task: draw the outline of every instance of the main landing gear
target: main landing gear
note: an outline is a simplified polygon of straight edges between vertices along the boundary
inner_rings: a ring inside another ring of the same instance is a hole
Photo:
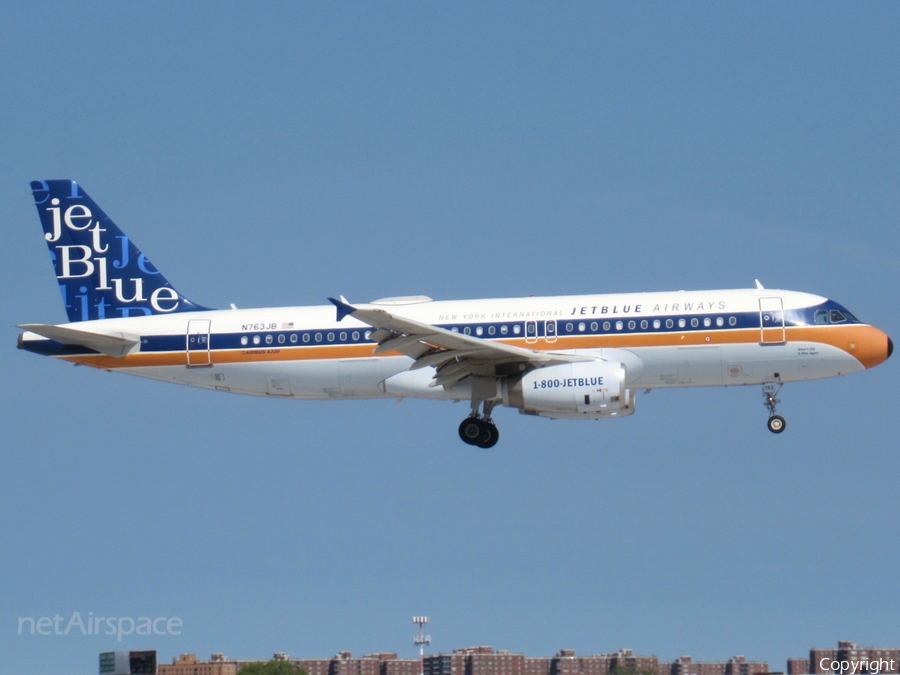
[[[767,423],[769,430],[773,433],[780,433],[785,429],[786,423],[785,419],[776,413],[776,404],[781,402],[777,395],[783,384],[767,383],[763,385],[763,395],[765,399],[764,405],[769,412],[769,417]]]
[[[484,401],[484,415],[478,415],[477,408],[473,409],[472,414],[459,425],[459,436],[465,443],[483,448],[493,447],[499,439],[499,432],[491,418],[491,413],[495,403],[491,401]]]

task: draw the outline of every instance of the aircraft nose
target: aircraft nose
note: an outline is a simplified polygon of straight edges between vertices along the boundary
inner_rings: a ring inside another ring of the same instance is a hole
[[[886,361],[891,355],[893,351],[893,342],[887,334],[872,326],[861,326],[852,333],[849,352],[855,356],[866,369],[872,368]]]

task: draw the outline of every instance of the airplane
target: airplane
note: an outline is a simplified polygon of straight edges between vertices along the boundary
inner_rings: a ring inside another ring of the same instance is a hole
[[[215,310],[194,303],[177,290],[74,180],[41,180],[30,183],[69,320],[62,324],[22,324],[18,348],[82,365],[222,392],[306,400],[413,398],[468,401],[472,410],[459,426],[459,437],[467,444],[489,449],[500,439],[492,413],[497,404],[549,419],[606,419],[632,415],[638,390],[707,386],[762,385],[770,432],[781,433],[787,424],[776,408],[782,384],[846,375],[877,366],[890,357],[894,344],[884,332],[863,322],[836,301],[808,293],[756,287],[745,289],[439,301],[421,295],[380,299],[357,305],[340,296],[321,306]]]

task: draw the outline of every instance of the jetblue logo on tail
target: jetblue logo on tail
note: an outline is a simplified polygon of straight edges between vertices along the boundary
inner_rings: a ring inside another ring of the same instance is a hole
[[[74,181],[67,180],[33,181],[31,187],[41,220],[70,322],[119,317],[202,310],[207,309],[191,302],[176,291],[153,265]]]

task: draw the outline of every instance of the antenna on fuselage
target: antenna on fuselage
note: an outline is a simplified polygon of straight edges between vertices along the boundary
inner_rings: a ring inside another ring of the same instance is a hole
[[[765,290],[764,287],[758,279],[755,279],[756,288],[760,290]]]

